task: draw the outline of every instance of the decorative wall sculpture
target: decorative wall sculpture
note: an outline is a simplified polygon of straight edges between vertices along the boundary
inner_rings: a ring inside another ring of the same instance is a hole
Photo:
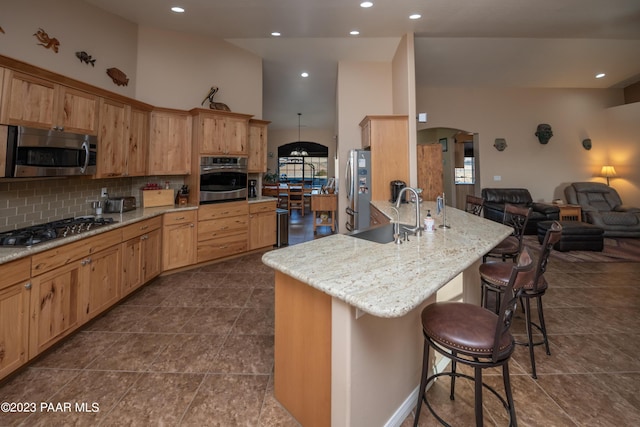
[[[59,50],[60,42],[55,38],[51,38],[41,27],[37,32],[33,34],[39,41],[38,45],[40,45],[48,49],[52,49],[57,54]]]
[[[503,151],[506,149],[507,145],[507,143],[505,139],[503,138],[496,138],[494,143],[494,147],[499,151]]]
[[[75,53],[76,57],[82,62],[89,64],[93,67],[95,66],[96,59],[93,59],[91,55],[84,51],[80,51]]]
[[[110,68],[106,70],[106,72],[110,78],[111,77],[113,82],[117,85],[120,86],[127,86],[129,81],[125,73],[120,70],[116,68]]]
[[[544,124],[538,124],[537,129],[535,135],[537,136],[540,143],[543,144],[547,144],[552,136],[553,136],[553,131],[552,133],[551,125],[542,123]]]

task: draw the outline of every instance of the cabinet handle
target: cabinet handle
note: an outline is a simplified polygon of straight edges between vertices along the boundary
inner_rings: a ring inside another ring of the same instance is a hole
[[[30,282],[28,282],[24,285],[25,289],[30,290],[31,290],[32,286],[32,283]]]
[[[82,267],[83,266],[85,266],[91,263],[92,261],[91,257],[86,259],[81,262]]]
[[[190,223],[190,227],[193,228],[195,225],[192,223]]]
[[[149,226],[147,225],[143,226],[142,227],[141,225],[140,230],[145,230],[149,228]]]
[[[217,247],[220,249],[224,249],[228,248],[228,245],[225,245]]]
[[[225,230],[229,228],[228,226],[224,226],[219,229],[221,230]]]
[[[182,217],[178,217],[174,219],[176,220],[182,220],[186,218],[183,216]]]
[[[149,236],[145,234],[146,235],[141,236],[141,240],[146,240],[150,237]]]

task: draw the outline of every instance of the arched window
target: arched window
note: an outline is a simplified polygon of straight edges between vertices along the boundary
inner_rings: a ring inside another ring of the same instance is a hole
[[[319,187],[325,185],[327,181],[328,169],[328,147],[318,143],[302,141],[283,145],[278,148],[278,176],[281,181],[298,182],[304,182],[309,184],[313,187]]]

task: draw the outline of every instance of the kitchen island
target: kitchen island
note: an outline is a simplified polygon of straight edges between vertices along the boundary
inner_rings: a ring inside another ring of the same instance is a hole
[[[435,215],[436,231],[418,237],[410,235],[408,242],[382,244],[340,234],[269,252],[263,256],[263,262],[275,270],[275,397],[305,426],[368,426],[399,425],[415,404],[420,374],[423,340],[420,325],[420,312],[426,304],[442,299],[478,302],[480,293],[478,267],[481,257],[512,232],[507,226],[448,207],[446,219],[449,229],[439,228],[443,217]],[[399,208],[400,223],[414,224],[415,205],[409,204]],[[396,219],[396,215],[389,202],[375,201],[373,205],[388,217]],[[435,202],[423,202],[421,212],[422,218],[429,210],[435,214]]]

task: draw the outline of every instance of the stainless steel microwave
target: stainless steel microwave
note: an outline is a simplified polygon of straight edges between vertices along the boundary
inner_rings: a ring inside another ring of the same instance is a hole
[[[47,177],[58,176],[91,175],[96,173],[97,149],[97,137],[93,135],[84,135],[52,130],[47,130],[17,126],[10,126],[0,125],[0,172],[2,177]]]

